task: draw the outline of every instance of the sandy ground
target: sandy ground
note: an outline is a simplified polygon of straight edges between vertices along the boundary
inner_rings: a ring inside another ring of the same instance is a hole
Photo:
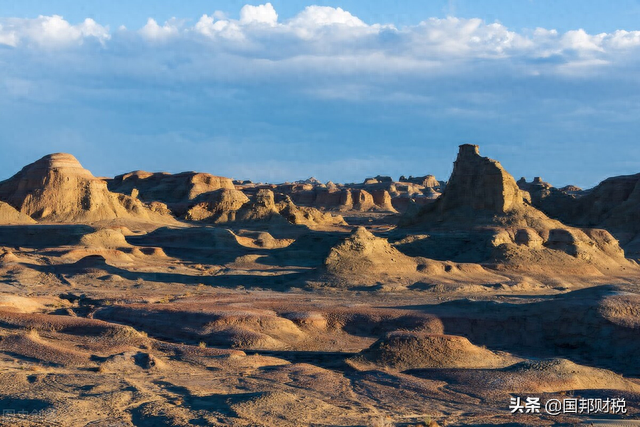
[[[640,279],[636,269],[614,269],[608,274],[574,271],[548,271],[421,259],[405,249],[419,239],[393,235],[395,224],[383,215],[353,214],[349,220],[366,226],[372,233],[349,238],[351,226],[317,229],[289,226],[220,227],[183,225],[159,228],[136,222],[83,225],[0,226],[0,414],[0,425],[119,426],[240,426],[581,425],[594,418],[632,421],[640,417]],[[625,398],[625,414],[545,414],[545,403],[552,400]],[[540,398],[541,413],[510,413],[511,398]]]

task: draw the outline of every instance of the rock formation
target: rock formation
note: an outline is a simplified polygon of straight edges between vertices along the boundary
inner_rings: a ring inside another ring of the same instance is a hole
[[[409,255],[466,262],[493,263],[496,267],[525,270],[534,268],[538,271],[558,274],[562,271],[573,274],[579,273],[597,275],[604,270],[634,268],[626,259],[616,240],[607,231],[592,229],[582,230],[570,227],[550,218],[530,204],[529,193],[521,190],[511,175],[507,173],[497,161],[480,156],[476,145],[462,145],[449,182],[441,197],[415,214],[406,216],[401,224],[429,230],[431,234],[429,238],[398,246],[402,250]],[[532,185],[541,188],[547,187],[540,179]]]
[[[177,203],[195,199],[198,195],[221,189],[235,189],[233,182],[230,178],[210,175],[206,173],[186,172],[176,174],[162,173],[153,173],[142,171],[137,171],[117,176],[108,182],[110,190],[129,195],[135,189],[139,194],[140,199],[144,201],[161,201],[167,203]]]
[[[254,221],[258,220],[262,221],[267,220],[280,220],[281,218],[275,203],[275,197],[273,191],[264,189],[259,191],[256,195],[254,200],[244,205],[238,212],[236,216],[236,220],[241,221]]]
[[[82,167],[75,157],[69,154],[59,153],[49,155],[25,167],[11,178],[0,183],[0,199],[8,203],[24,214],[38,220],[61,222],[91,222],[119,218],[133,218],[148,219],[154,215],[158,220],[159,215],[146,208],[141,202],[129,196],[109,192],[106,181],[95,177],[87,170]]]
[[[465,144],[460,146],[458,157],[454,164],[453,172],[445,190],[438,204],[438,208],[441,212],[462,209],[476,211],[484,211],[501,214],[520,208],[524,204],[523,196],[512,176],[507,173],[497,161],[480,156],[478,145]]]
[[[347,225],[342,216],[324,212],[312,207],[304,207],[295,205],[290,197],[286,196],[285,200],[277,204],[279,213],[292,224],[313,226],[318,225]]]
[[[399,180],[401,182],[407,182],[416,184],[420,185],[424,187],[433,188],[437,188],[441,187],[441,183],[437,180],[435,176],[431,175],[428,175],[420,177],[415,177],[411,176],[408,178],[401,176]]]
[[[375,205],[373,196],[368,192],[364,190],[352,190],[353,209],[355,210],[362,211],[366,211],[374,209],[376,205]]]
[[[640,174],[608,178],[589,191],[582,191],[578,188],[570,188],[564,191],[549,187],[527,183],[528,190],[531,194],[532,204],[551,217],[575,226],[586,227],[600,227],[609,230],[614,236],[618,238],[630,257],[640,259]]]
[[[576,197],[573,194],[557,189],[548,183],[543,181],[540,177],[536,177],[530,184],[524,177],[518,180],[518,185],[521,190],[525,191],[529,194],[532,205],[538,209],[550,215],[551,217],[558,218],[553,212],[559,209],[570,209]]]
[[[392,200],[390,193],[386,190],[373,190],[371,193],[375,205],[379,210],[389,212],[397,212],[393,205]]]
[[[282,200],[276,203],[275,193],[269,189],[261,189],[254,196],[252,201],[243,192],[236,190],[221,190],[199,196],[196,200],[204,200],[193,206],[187,213],[184,219],[200,221],[204,220],[217,223],[240,222],[274,222],[283,224],[287,223],[310,226],[323,225],[345,225],[344,220],[341,216],[323,212],[311,207],[301,207],[296,205],[289,196],[285,196]]]
[[[185,216],[186,220],[201,221],[206,220],[214,222],[225,222],[234,221],[236,213],[245,203],[249,202],[249,198],[242,192],[234,189],[223,189],[203,194],[195,198],[197,203],[188,210]]]
[[[235,186],[230,178],[211,175],[206,173],[186,172],[176,174],[162,173],[153,173],[142,171],[137,171],[120,175],[108,181],[110,191],[133,196],[144,202],[163,202],[178,216],[182,216],[195,204],[194,200],[199,196],[219,190],[235,190]]]
[[[359,281],[365,276],[383,276],[396,273],[404,274],[415,272],[417,265],[416,261],[397,250],[385,239],[377,237],[363,227],[358,227],[345,239],[331,249],[325,261],[325,266],[328,273],[352,280]]]
[[[466,337],[410,331],[394,331],[387,334],[362,353],[362,358],[378,365],[402,370],[426,368],[457,368],[463,366],[467,368],[493,368],[504,367],[516,363],[518,359],[508,356],[498,354],[486,349],[473,345]]]
[[[10,224],[8,225],[17,224],[31,224],[36,222],[30,217],[18,211],[12,206],[4,202],[0,202],[0,224]]]
[[[276,185],[257,184],[238,185],[238,189],[251,197],[263,189],[270,189],[276,194],[282,194],[290,197],[297,206],[342,212],[354,211],[363,212],[374,211],[378,212],[395,213],[405,210],[412,200],[421,205],[429,203],[440,194],[441,185],[431,176],[435,183],[431,182],[434,187],[426,187],[418,183],[408,182],[394,182],[390,177],[378,176],[374,178],[367,178],[364,183],[336,184],[329,182],[325,185],[314,179]]]

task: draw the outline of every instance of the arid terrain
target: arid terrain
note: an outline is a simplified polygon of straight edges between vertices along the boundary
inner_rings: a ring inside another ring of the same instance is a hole
[[[572,186],[556,188],[539,178],[515,180],[497,161],[482,157],[476,145],[461,145],[450,177],[373,177],[356,184],[322,183],[314,179],[285,184],[262,184],[193,172],[174,174],[138,171],[110,178],[96,177],[69,154],[53,154],[33,162],[0,185],[0,426],[454,426],[635,425],[640,410],[640,175],[612,177],[588,191]],[[545,412],[546,401],[569,399],[625,399],[624,412],[592,413],[578,410],[554,415]],[[512,399],[540,398],[541,410],[530,413],[510,410]]]

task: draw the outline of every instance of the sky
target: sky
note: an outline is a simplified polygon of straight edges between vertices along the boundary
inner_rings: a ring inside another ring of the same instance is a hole
[[[266,2],[177,0],[123,1],[24,0],[0,6],[0,179],[8,178],[25,165],[51,152],[71,152],[96,176],[112,176],[134,170],[178,172],[192,170],[257,181],[282,182],[315,177],[323,181],[358,182],[375,175],[433,175],[447,180],[460,143],[480,144],[481,154],[498,160],[516,178],[539,176],[557,186],[573,184],[589,188],[608,176],[640,173],[640,27],[640,0],[599,1],[487,0],[411,1],[407,0],[279,1]]]

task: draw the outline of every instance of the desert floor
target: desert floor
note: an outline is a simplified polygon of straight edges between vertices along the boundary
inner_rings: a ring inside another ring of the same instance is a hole
[[[329,425],[352,426],[467,425],[580,425],[591,419],[632,419],[640,416],[640,341],[637,336],[640,308],[636,273],[548,280],[548,276],[442,264],[442,271],[405,283],[408,272],[390,271],[379,284],[370,280],[364,265],[359,286],[347,286],[327,273],[327,253],[352,232],[350,226],[311,230],[305,227],[224,227],[183,225],[157,228],[140,223],[98,225],[46,224],[0,227],[0,391],[1,425],[122,426],[202,425],[265,426]],[[549,399],[625,398],[626,414],[545,414],[544,405]],[[360,214],[348,221],[365,223],[374,234],[394,240],[392,228],[381,214]],[[512,397],[540,397],[542,412],[512,414],[509,408]]]

